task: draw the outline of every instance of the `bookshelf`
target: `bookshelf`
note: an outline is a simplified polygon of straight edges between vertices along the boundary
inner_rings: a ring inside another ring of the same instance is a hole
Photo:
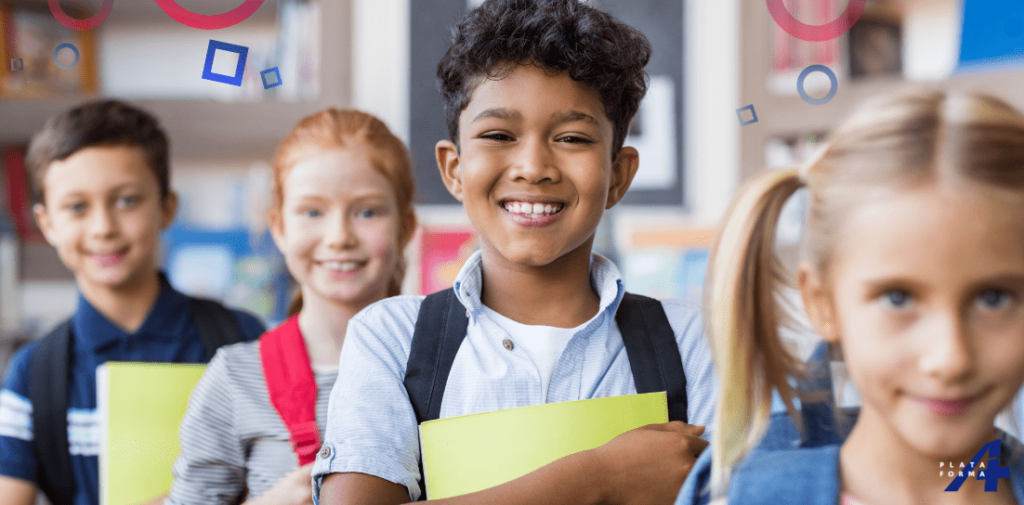
[[[854,78],[849,77],[849,34],[839,37],[842,56],[838,71],[839,83],[835,97],[824,105],[809,105],[794,92],[779,93],[773,90],[772,47],[773,31],[777,29],[763,2],[744,3],[740,11],[740,89],[736,108],[751,104],[755,106],[759,122],[740,128],[740,180],[747,179],[767,167],[766,153],[782,139],[801,138],[808,134],[819,135],[827,133],[858,104],[870,96],[912,85],[931,86],[953,91],[977,91],[995,94],[1019,108],[1024,108],[1024,69],[1008,67],[963,72],[956,68],[961,20],[961,0],[868,0],[862,19],[895,20],[901,24],[903,73]]]
[[[188,98],[157,98],[144,88],[136,93],[113,93],[156,113],[172,139],[171,162],[249,159],[270,159],[277,144],[301,117],[330,106],[344,106],[351,103],[352,0],[308,0],[319,5],[322,18],[319,42],[319,91],[315,98],[282,100],[269,93],[237,97],[192,99]],[[277,17],[279,0],[267,0],[251,18],[236,26],[214,31],[198,30],[175,23],[150,0],[117,3],[108,19],[91,31],[97,40],[99,91],[53,95],[38,99],[0,97],[0,116],[4,125],[0,132],[0,144],[25,143],[47,118],[85,100],[104,96],[104,76],[118,73],[103,69],[118,62],[103,61],[105,37],[122,46],[127,29],[134,28],[127,36],[137,36],[140,40],[155,32],[186,45],[212,38],[231,40],[232,36],[271,37],[281,24]],[[96,8],[88,2],[62,1],[70,14],[76,6],[87,14]],[[235,6],[239,2],[219,0],[206,10],[225,11]],[[46,10],[46,0],[19,0],[16,5],[33,4]],[[181,4],[203,13],[197,3],[182,0]],[[189,67],[181,72],[196,70],[195,80],[199,82],[201,70]],[[12,0],[0,0],[0,5],[15,5]],[[11,71],[5,65],[0,74]],[[131,65],[142,65],[137,59]],[[116,55],[126,54],[122,49]],[[270,99],[257,97],[270,95]]]

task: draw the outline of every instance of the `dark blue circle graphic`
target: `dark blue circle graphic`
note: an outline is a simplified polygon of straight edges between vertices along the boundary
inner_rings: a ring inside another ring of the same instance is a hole
[[[53,61],[58,67],[65,70],[69,70],[75,67],[79,63],[80,55],[78,49],[73,45],[69,43],[63,43],[57,46],[53,54]],[[74,61],[69,65],[64,65],[58,60],[58,56],[60,49],[69,48],[74,52]]]
[[[818,64],[814,64],[807,67],[800,73],[797,82],[797,90],[800,97],[806,102],[813,105],[822,105],[827,103],[833,99],[838,89],[838,81],[836,76],[832,70],[826,66]],[[825,74],[829,79],[831,84],[830,89],[827,95],[821,98],[813,98],[808,95],[804,88],[804,81],[809,74],[816,71],[819,71]]]

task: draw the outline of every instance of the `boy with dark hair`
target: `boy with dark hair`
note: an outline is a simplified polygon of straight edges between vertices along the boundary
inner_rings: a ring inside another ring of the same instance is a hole
[[[173,222],[178,198],[169,186],[168,139],[153,116],[120,101],[89,102],[50,119],[30,144],[27,161],[36,201],[33,211],[45,237],[74,275],[80,294],[76,313],[44,339],[25,346],[14,357],[0,393],[0,505],[27,505],[33,503],[38,489],[55,505],[98,504],[98,453],[101,435],[96,407],[96,367],[108,361],[206,363],[219,345],[258,338],[264,326],[251,314],[228,310],[216,302],[188,297],[172,288],[158,268],[159,234]]]
[[[427,420],[547,403],[667,390],[671,422],[631,431],[596,449],[569,456],[507,484],[441,502],[464,504],[672,503],[696,456],[706,447],[703,428],[712,418],[717,393],[710,355],[696,308],[674,301],[658,301],[625,293],[616,265],[591,251],[596,230],[605,210],[622,200],[638,167],[638,151],[623,144],[629,124],[645,92],[650,45],[642,34],[587,3],[576,0],[488,0],[463,18],[438,69],[451,139],[436,145],[436,159],[447,189],[463,204],[480,239],[480,250],[465,263],[452,289],[424,297],[397,297],[372,305],[350,321],[340,361],[339,377],[332,392],[325,442],[314,466],[314,497],[326,504],[396,504],[423,498],[417,425]]]

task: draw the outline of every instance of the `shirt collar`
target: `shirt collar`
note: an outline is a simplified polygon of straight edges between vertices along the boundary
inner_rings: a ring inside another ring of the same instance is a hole
[[[590,272],[591,284],[599,296],[600,300],[599,313],[609,310],[614,314],[624,294],[624,289],[620,271],[612,261],[597,253],[591,253]],[[482,280],[482,253],[478,250],[467,260],[456,277],[454,284],[455,293],[460,302],[473,314],[481,308]]]
[[[186,324],[190,321],[191,309],[188,297],[173,288],[162,271],[159,275],[160,281],[160,290],[156,301],[151,308],[144,322],[136,332],[129,334],[114,324],[89,303],[83,295],[79,292],[78,307],[72,319],[75,338],[94,351],[98,351],[121,340],[141,337],[171,340],[178,338],[183,334]]]

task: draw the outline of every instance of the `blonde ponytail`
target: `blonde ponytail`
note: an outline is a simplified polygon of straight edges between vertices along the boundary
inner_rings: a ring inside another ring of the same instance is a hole
[[[775,238],[778,219],[786,200],[803,185],[796,169],[771,170],[749,182],[740,192],[734,202],[712,252],[709,264],[705,307],[708,333],[720,380],[720,398],[717,410],[715,435],[712,445],[712,491],[714,496],[722,496],[728,484],[729,470],[750,448],[755,446],[766,431],[771,411],[772,391],[778,390],[795,421],[800,422],[792,403],[794,392],[787,378],[799,372],[799,362],[784,346],[777,328],[787,319],[776,303],[777,288],[788,279],[775,251]]]

